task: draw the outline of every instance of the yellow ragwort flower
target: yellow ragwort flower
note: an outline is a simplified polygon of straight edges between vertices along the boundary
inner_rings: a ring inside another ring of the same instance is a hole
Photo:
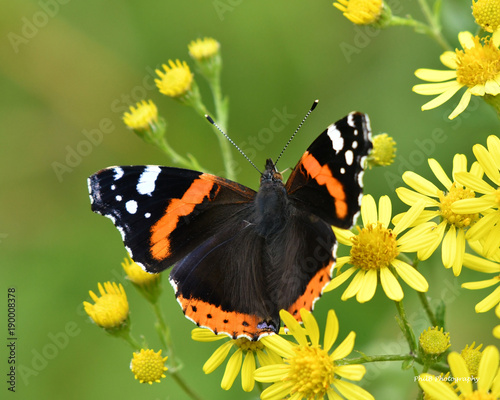
[[[155,71],[160,78],[154,80],[161,93],[171,97],[179,97],[188,93],[191,88],[193,81],[193,75],[191,72],[189,67],[185,61],[176,60],[176,63],[169,59],[168,66],[164,63],[162,66],[165,72],[158,70]]]
[[[449,332],[443,332],[443,328],[435,327],[429,327],[428,329],[423,331],[419,337],[419,343],[420,347],[426,355],[437,356],[445,352],[450,346],[450,336]]]
[[[222,389],[226,390],[230,390],[241,369],[241,383],[244,391],[249,392],[253,390],[255,384],[254,373],[256,366],[256,358],[260,366],[282,363],[282,359],[271,349],[266,347],[262,341],[252,341],[246,338],[230,339],[224,335],[216,335],[211,330],[202,328],[195,328],[192,332],[192,339],[201,342],[209,342],[222,340],[226,340],[212,355],[206,362],[203,367],[203,371],[207,374],[214,372],[225,360],[233,347],[237,350],[229,358],[221,384]]]
[[[484,194],[482,196],[457,202],[452,207],[453,212],[458,213],[480,213],[484,215],[467,233],[466,238],[470,241],[478,240],[482,242],[484,254],[483,255],[489,258],[498,251],[500,244],[500,139],[496,136],[490,135],[487,140],[487,149],[478,143],[472,147],[477,160],[487,176],[494,183],[494,187],[482,179],[482,175],[478,176],[472,173],[467,173],[463,172],[456,175],[457,181],[478,193]]]
[[[467,289],[472,290],[482,289],[497,285],[496,289],[480,302],[476,304],[475,309],[476,312],[479,313],[487,312],[495,306],[500,304],[500,275],[495,277],[487,280],[472,282],[463,283],[462,287]]]
[[[130,112],[125,112],[123,116],[123,120],[126,125],[130,128],[136,130],[146,130],[153,129],[154,125],[158,122],[158,111],[156,106],[152,100],[147,101],[143,100],[137,103],[135,108],[132,106],[130,106]]]
[[[411,206],[423,200],[427,209],[418,217],[416,224],[427,222],[438,217],[440,221],[435,231],[435,239],[428,247],[421,249],[418,253],[419,259],[424,260],[430,257],[442,241],[442,263],[447,268],[452,268],[454,275],[458,276],[461,272],[465,252],[466,230],[479,220],[479,213],[458,214],[453,211],[452,205],[459,200],[474,198],[474,191],[456,182],[457,174],[467,170],[467,160],[464,154],[456,154],[453,160],[452,181],[438,162],[434,159],[428,159],[429,166],[437,179],[446,190],[440,189],[430,181],[411,171],[405,172],[402,177],[404,182],[415,191],[402,187],[396,189],[397,196],[406,204]],[[471,176],[482,177],[482,170],[478,164],[474,163],[471,168]],[[394,219],[396,220],[404,214],[400,214]]]
[[[368,157],[368,166],[387,166],[392,164],[394,160],[396,151],[396,143],[393,138],[385,133],[375,136],[372,140],[373,144],[373,148],[371,152]]]
[[[368,392],[355,384],[344,380],[360,381],[366,372],[364,365],[339,365],[338,360],[348,356],[354,348],[355,332],[351,331],[344,340],[333,352],[329,353],[338,336],[339,330],[339,324],[334,310],[329,310],[322,346],[320,342],[320,333],[318,325],[312,313],[302,308],[300,312],[304,326],[303,328],[291,314],[284,310],[280,312],[281,318],[298,344],[293,343],[277,335],[267,336],[261,339],[267,347],[274,348],[277,353],[284,358],[285,363],[260,367],[255,373],[255,379],[259,381],[273,384],[262,392],[261,400],[280,400],[289,395],[289,399],[297,400],[306,399],[322,399],[326,396],[330,399],[339,400],[343,399],[354,400],[360,399],[373,400],[373,396]]]
[[[104,286],[98,283],[98,287],[101,297],[99,297],[90,290],[89,293],[95,304],[84,302],[85,311],[98,326],[108,329],[118,328],[122,326],[127,319],[129,312],[129,307],[125,291],[121,284],[117,285],[116,283],[106,282],[105,281]]]
[[[203,39],[197,39],[193,41],[188,44],[188,48],[190,56],[196,60],[201,61],[212,57],[218,53],[220,48],[220,43],[212,38],[206,37]]]
[[[449,116],[451,120],[465,110],[469,103],[472,95],[479,96],[491,95],[496,97],[500,92],[500,51],[498,47],[500,43],[500,32],[495,32],[491,38],[481,38],[474,36],[469,32],[460,32],[458,37],[463,50],[449,51],[444,52],[440,58],[441,62],[451,70],[446,71],[427,69],[417,69],[414,74],[420,79],[434,83],[415,85],[412,90],[418,94],[427,95],[440,95],[422,106],[422,110],[428,110],[440,106],[448,100],[463,87],[467,87],[458,105]]]
[[[482,355],[481,349],[483,345],[481,344],[474,349],[475,343],[474,341],[470,346],[468,345],[461,351],[461,355],[465,362],[469,372],[471,376],[477,377],[479,369],[479,366]]]
[[[155,285],[159,280],[161,275],[157,274],[149,273],[145,271],[136,263],[129,257],[125,257],[124,261],[121,264],[129,280],[135,284],[142,287],[149,287]]]
[[[452,352],[448,357],[448,362],[455,382],[461,394],[455,392],[449,385],[435,376],[425,373],[418,376],[419,384],[430,400],[499,400],[500,389],[499,352],[495,346],[488,346],[484,351],[479,365],[477,378],[471,380],[471,375],[463,358],[456,352]],[[473,381],[477,383],[477,387],[474,391],[473,385]]]
[[[472,13],[474,17],[477,24],[484,30],[491,33],[496,31],[500,25],[500,0],[478,0],[475,2],[473,1],[472,9]]]
[[[333,228],[338,241],[343,245],[351,246],[350,255],[345,257],[339,257],[336,262],[337,276],[326,287],[324,291],[329,291],[335,289],[347,280],[352,275],[357,273],[341,297],[343,301],[355,296],[357,301],[361,303],[371,300],[375,293],[378,281],[389,299],[400,301],[404,296],[401,286],[396,277],[402,278],[409,286],[418,291],[423,292],[428,291],[428,284],[425,278],[414,268],[407,263],[397,258],[400,253],[417,251],[429,245],[435,239],[431,229],[436,225],[432,223],[423,224],[412,229],[399,238],[396,237],[410,226],[421,213],[424,206],[423,202],[412,207],[405,217],[396,224],[393,229],[389,229],[392,211],[392,205],[388,196],[382,196],[379,201],[379,210],[377,216],[377,208],[373,196],[367,195],[362,198],[361,213],[364,226],[357,235],[350,231],[337,228]],[[347,263],[353,266],[340,274],[342,267]]]
[[[347,19],[356,24],[361,25],[366,25],[374,23],[379,19],[383,9],[383,0],[338,0],[338,3],[333,2],[333,6],[340,10]]]
[[[167,376],[163,373],[169,369],[164,364],[168,357],[161,357],[161,349],[156,353],[150,349],[146,350],[141,348],[140,352],[134,352],[130,367],[136,379],[141,383],[149,383],[151,386],[153,382],[159,383],[161,378],[165,378]]]

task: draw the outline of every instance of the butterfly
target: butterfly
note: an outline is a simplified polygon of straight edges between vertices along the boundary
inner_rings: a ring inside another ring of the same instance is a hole
[[[267,158],[258,191],[224,178],[206,173],[185,169],[160,166],[117,166],[104,169],[91,176],[88,181],[92,210],[111,219],[121,234],[125,246],[132,259],[148,272],[157,273],[171,267],[170,278],[177,299],[186,317],[201,327],[209,328],[216,334],[226,334],[235,339],[243,337],[253,340],[280,331],[280,309],[288,310],[300,323],[300,308],[311,310],[333,275],[337,242],[330,225],[346,229],[352,226],[360,210],[364,162],[372,146],[368,115],[352,112],[323,131],[304,153],[285,183],[274,162]]]

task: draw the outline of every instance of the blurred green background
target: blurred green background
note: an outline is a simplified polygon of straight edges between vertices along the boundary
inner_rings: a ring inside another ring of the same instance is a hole
[[[283,110],[296,116],[253,159],[261,167],[267,158],[276,156],[316,97],[321,103],[283,157],[281,167],[293,167],[306,147],[327,125],[355,109],[370,114],[374,133],[389,132],[398,143],[398,158],[392,166],[365,173],[365,190],[376,198],[386,193],[392,198],[395,213],[406,210],[393,191],[402,184],[401,173],[409,168],[431,179],[426,159],[433,156],[450,172],[454,153],[464,153],[472,160],[472,144],[486,142],[487,134],[498,133],[498,120],[491,108],[477,99],[453,122],[446,118],[458,101],[458,96],[436,110],[421,113],[420,106],[429,99],[410,92],[417,80],[412,73],[419,67],[441,68],[438,57],[442,51],[433,41],[406,28],[392,28],[381,32],[352,25],[329,1],[193,0],[188,2],[120,1],[21,0],[3,3],[0,18],[0,120],[2,132],[0,136],[0,299],[0,324],[6,338],[7,287],[16,288],[17,378],[16,394],[7,393],[7,339],[0,345],[1,398],[40,399],[187,399],[168,376],[161,384],[139,385],[128,368],[132,353],[125,342],[109,337],[87,319],[81,302],[89,299],[88,290],[97,291],[97,282],[123,281],[120,263],[125,253],[118,232],[108,220],[90,212],[86,178],[104,166],[127,164],[171,164],[158,150],[142,142],[122,125],[121,116],[128,106],[147,97],[153,99],[168,122],[168,139],[179,153],[190,153],[213,171],[223,170],[217,143],[207,122],[176,102],[159,94],[153,86],[153,70],[170,58],[188,59],[187,44],[198,37],[211,36],[220,41],[224,63],[222,81],[224,93],[230,97],[229,135],[239,144],[269,125],[275,113]],[[407,350],[394,318],[396,309],[379,288],[374,300],[361,306],[355,300],[339,301],[344,287],[319,301],[315,313],[323,330],[327,310],[334,307],[340,319],[340,341],[352,330],[357,332],[356,349],[368,354],[401,353]],[[431,284],[429,294],[448,303],[447,318],[453,349],[459,350],[472,341],[497,344],[490,331],[497,322],[493,312],[476,315],[473,306],[490,291],[460,291],[460,283],[488,278],[465,270],[458,279],[442,267],[437,255],[420,268]],[[229,393],[220,389],[223,367],[208,376],[200,368],[219,343],[207,344],[192,342],[189,334],[194,325],[184,318],[169,286],[165,285],[162,304],[171,327],[177,356],[184,361],[183,377],[206,399],[258,398],[258,392],[242,393],[238,379]],[[415,399],[416,391],[411,372],[402,372],[399,363],[368,365],[363,385],[378,399]],[[151,309],[129,284],[125,283],[131,310],[132,330],[136,338],[145,335],[152,348],[159,349]],[[444,32],[455,47],[459,30],[475,30],[468,2],[445,1],[443,8],[449,22]],[[418,333],[427,326],[414,293],[404,284],[406,309]],[[257,189],[259,178],[253,168],[234,151],[241,183]],[[392,1],[391,6],[398,15],[410,14],[422,18],[415,1]],[[102,131],[102,140],[88,146],[87,135],[97,129]],[[206,85],[197,78],[207,104],[211,107]],[[440,144],[432,141],[433,131],[444,138]],[[68,167],[56,174],[55,165]]]

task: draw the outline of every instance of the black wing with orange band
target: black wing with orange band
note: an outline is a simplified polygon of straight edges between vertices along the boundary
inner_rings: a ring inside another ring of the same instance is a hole
[[[328,223],[337,227],[348,229],[353,225],[356,216],[360,209],[360,204],[362,193],[362,178],[364,160],[372,147],[370,127],[368,115],[357,112],[353,112],[330,126],[310,145],[294,169],[286,184],[286,188],[290,198],[297,208],[303,208],[316,215]]]
[[[111,219],[122,235],[123,241],[132,258],[149,272],[157,273],[169,267],[189,254],[207,238],[218,232],[219,227],[213,221],[224,221],[230,216],[240,213],[253,201],[256,192],[240,184],[212,175],[184,169],[155,166],[122,166],[104,169],[91,176],[88,181],[93,211]]]

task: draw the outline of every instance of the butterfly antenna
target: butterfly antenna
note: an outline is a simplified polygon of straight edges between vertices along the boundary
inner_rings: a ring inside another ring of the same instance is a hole
[[[281,157],[286,149],[297,133],[299,131],[306,120],[311,113],[316,107],[319,101],[320,100],[315,100],[308,112],[306,114],[301,122],[295,131],[286,144],[277,158],[275,164],[276,165],[278,161]]]
[[[250,159],[241,149],[225,132],[221,129],[209,115],[205,115],[205,118],[221,132],[224,136],[245,158],[262,176],[262,173],[257,167]]]

